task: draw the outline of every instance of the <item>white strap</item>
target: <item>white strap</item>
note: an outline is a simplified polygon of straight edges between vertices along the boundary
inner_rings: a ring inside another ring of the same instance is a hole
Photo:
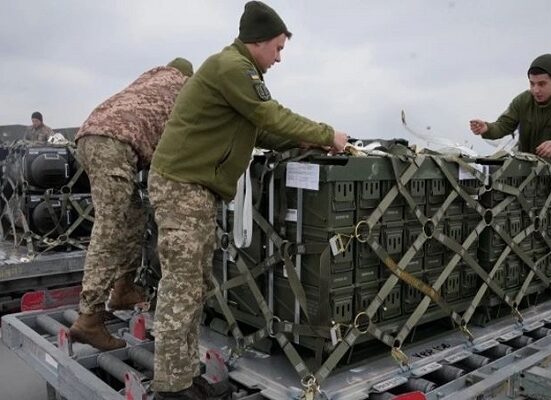
[[[238,179],[235,201],[233,235],[235,246],[239,248],[246,248],[250,246],[252,239],[253,218],[252,213],[252,192],[250,172],[250,163],[244,174]]]

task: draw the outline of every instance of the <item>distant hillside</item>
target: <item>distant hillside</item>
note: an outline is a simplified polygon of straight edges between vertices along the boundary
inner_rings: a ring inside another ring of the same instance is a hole
[[[0,125],[0,142],[5,143],[9,143],[19,139],[23,139],[27,126],[25,125]],[[54,132],[58,132],[63,134],[66,138],[72,141],[75,135],[79,128],[77,127],[71,127],[67,128],[53,128]]]

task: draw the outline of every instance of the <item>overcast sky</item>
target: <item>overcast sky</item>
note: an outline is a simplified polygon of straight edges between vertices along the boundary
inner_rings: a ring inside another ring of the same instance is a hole
[[[492,149],[470,133],[467,120],[477,116],[493,122],[515,95],[528,88],[526,72],[531,60],[543,53],[550,53],[549,26],[551,19],[551,2],[547,0],[466,0],[462,1],[412,0],[275,0],[266,2],[278,11],[294,35],[282,53],[282,62],[271,69],[265,78],[273,97],[285,106],[312,119],[325,122],[357,138],[384,138],[401,137],[421,143],[401,127],[400,110],[405,109],[409,124],[413,129],[463,144],[467,141],[482,152]],[[238,33],[238,23],[245,1],[229,0],[94,0],[0,0],[0,124],[30,124],[30,113],[40,109],[48,126],[55,127],[79,126],[99,102],[126,86],[147,69],[165,64],[178,55],[187,58],[198,68],[205,58],[231,43]]]

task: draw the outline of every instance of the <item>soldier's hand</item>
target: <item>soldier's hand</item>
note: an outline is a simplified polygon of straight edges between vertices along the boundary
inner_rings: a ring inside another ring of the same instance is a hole
[[[333,143],[331,148],[331,152],[334,153],[339,153],[343,152],[345,147],[348,142],[348,136],[345,132],[335,131],[334,136]]]
[[[547,158],[551,158],[551,140],[549,140],[542,143],[536,148],[535,153],[537,155],[541,157]]]
[[[470,121],[470,128],[472,132],[476,135],[480,135],[485,133],[488,131],[488,127],[486,123],[486,122],[483,121],[478,119],[475,119]]]
[[[303,150],[318,149],[323,150],[327,152],[332,148],[329,146],[320,145],[308,142],[300,142],[299,144],[299,148]]]

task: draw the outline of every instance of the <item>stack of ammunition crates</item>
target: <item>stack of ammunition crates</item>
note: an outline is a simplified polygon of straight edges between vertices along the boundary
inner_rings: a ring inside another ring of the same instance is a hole
[[[263,171],[265,160],[257,157],[251,167],[257,208],[283,240],[308,250],[293,253],[293,262],[306,297],[308,318],[301,309],[283,261],[254,278],[265,300],[277,318],[291,323],[318,326],[352,326],[355,320],[378,296],[384,284],[394,275],[391,266],[397,264],[413,278],[429,287],[434,286],[448,265],[444,281],[435,291],[454,312],[461,314],[471,306],[477,309],[501,304],[503,299],[488,288],[481,300],[474,300],[485,278],[471,263],[477,263],[495,285],[511,296],[520,299],[532,293],[542,293],[547,284],[536,275],[527,283],[531,268],[526,263],[527,257],[547,276],[551,276],[551,268],[547,256],[551,250],[548,201],[551,179],[549,166],[536,158],[464,159],[431,154],[417,155],[410,152],[402,155],[380,154],[363,157],[318,155],[299,160],[299,165],[315,166],[313,176],[317,190],[288,187],[289,162],[280,162],[267,176]],[[396,333],[418,307],[425,294],[410,284],[412,280],[398,279],[369,320],[386,332]],[[266,326],[257,300],[247,283],[224,291],[226,301],[237,320],[259,328]],[[258,224],[254,224],[253,245],[237,252],[251,270],[273,253],[268,237]],[[241,274],[228,253],[218,249],[214,262],[214,275],[221,284]],[[426,323],[447,315],[432,301],[416,322]],[[227,205],[220,208],[219,225],[231,237],[233,211]],[[293,335],[292,340],[305,347],[316,349],[320,340],[309,336]],[[527,236],[513,249],[498,232],[505,232],[511,239],[525,231]],[[273,177],[273,190],[268,192],[268,176]],[[509,246],[508,257],[498,260]],[[365,334],[358,342],[374,339]],[[469,245],[463,244],[470,235]],[[526,288],[519,292],[526,281]]]

